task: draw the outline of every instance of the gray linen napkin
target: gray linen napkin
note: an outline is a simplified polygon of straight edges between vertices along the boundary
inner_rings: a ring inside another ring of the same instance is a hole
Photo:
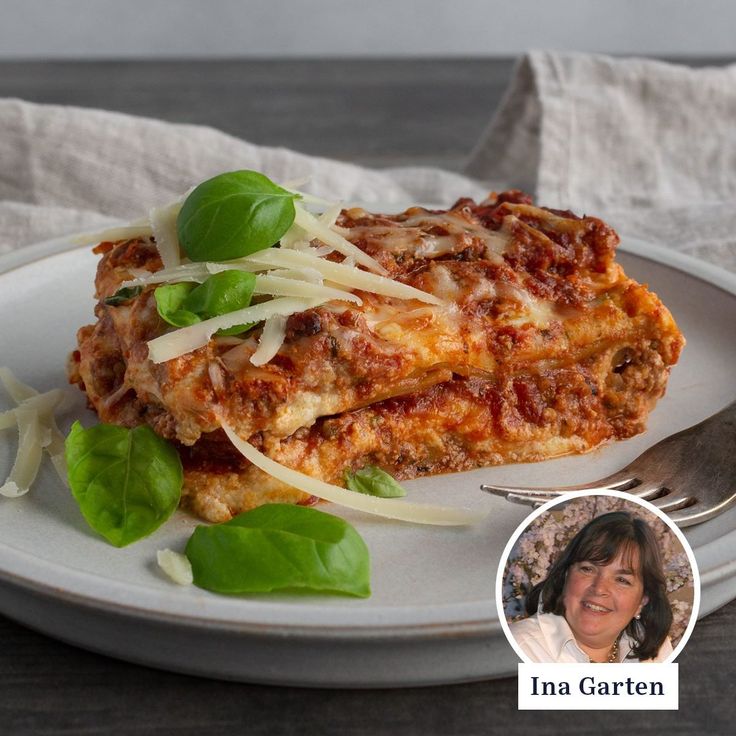
[[[204,126],[180,125],[105,111],[35,104],[13,99],[0,100],[0,254],[22,245],[92,228],[116,221],[135,219],[146,213],[150,207],[171,201],[201,181],[223,171],[255,168],[279,182],[309,178],[309,190],[326,198],[354,202],[449,202],[462,195],[482,197],[488,191],[460,175],[428,168],[400,168],[378,171],[317,157],[311,157],[286,149],[257,146]]]
[[[521,59],[502,105],[471,155],[465,172],[478,178],[493,177],[535,194],[540,204],[601,216],[622,233],[695,255],[736,271],[736,66],[697,69],[645,59],[622,59],[575,53],[534,52]]]
[[[462,194],[481,198],[489,189],[513,186],[530,191],[540,204],[603,216],[622,233],[683,250],[736,271],[736,67],[695,69],[648,60],[612,58],[572,53],[532,52],[521,59],[500,109],[471,153],[464,176],[429,168],[397,168],[377,171],[279,149],[255,146],[210,128],[166,123],[102,111],[32,104],[18,100],[0,100],[0,253],[28,243],[139,216],[149,207],[176,198],[194,184],[220,171],[242,168],[260,169],[279,182],[310,176],[310,190],[329,198],[368,202],[450,202]]]

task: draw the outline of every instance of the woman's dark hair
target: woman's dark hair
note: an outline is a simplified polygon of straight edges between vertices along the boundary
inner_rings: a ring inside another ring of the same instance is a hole
[[[535,615],[539,609],[539,600],[541,595],[541,612],[564,615],[563,591],[568,570],[574,563],[586,561],[605,565],[610,563],[620,552],[631,559],[636,551],[647,603],[642,607],[640,619],[632,619],[624,631],[635,641],[630,657],[642,660],[654,658],[669,632],[673,617],[671,607],[667,596],[665,579],[661,559],[653,532],[646,522],[625,511],[616,511],[596,517],[577,533],[551,567],[546,579],[533,587],[527,597],[526,608],[528,615]]]

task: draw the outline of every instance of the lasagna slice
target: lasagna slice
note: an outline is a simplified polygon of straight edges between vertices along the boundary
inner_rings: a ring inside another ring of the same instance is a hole
[[[589,450],[609,440],[629,437],[644,430],[647,416],[665,389],[670,370],[685,343],[672,317],[655,294],[626,276],[614,259],[618,236],[600,219],[538,207],[520,191],[508,191],[479,203],[462,198],[449,210],[410,209],[396,215],[376,215],[359,208],[343,209],[332,229],[377,262],[391,280],[431,295],[432,299],[399,298],[354,288],[361,304],[332,300],[284,318],[279,349],[267,363],[251,361],[263,334],[263,322],[239,336],[213,337],[202,347],[158,363],[151,361],[149,342],[173,329],[158,316],[152,283],[125,302],[112,305],[103,301],[132,279],[163,269],[154,240],[148,236],[97,245],[100,261],[96,277],[97,323],[81,328],[69,368],[70,380],[81,387],[102,421],[131,426],[145,423],[178,446],[185,470],[183,503],[204,519],[218,522],[268,501],[312,502],[311,496],[261,472],[237,452],[220,427],[220,416],[244,439],[281,464],[341,486],[346,472],[375,464],[399,479],[466,470],[488,465],[534,461]],[[349,259],[314,240],[306,251],[281,247],[277,257],[299,263],[318,257],[350,268]],[[252,267],[268,274],[268,257]]]

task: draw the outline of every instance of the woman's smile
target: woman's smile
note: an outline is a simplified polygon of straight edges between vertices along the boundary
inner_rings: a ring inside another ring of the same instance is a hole
[[[612,609],[606,607],[592,602],[587,600],[583,600],[581,604],[584,609],[589,611],[593,613],[604,614],[612,612]]]

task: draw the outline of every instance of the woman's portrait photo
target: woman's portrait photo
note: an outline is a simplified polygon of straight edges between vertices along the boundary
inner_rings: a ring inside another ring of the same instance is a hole
[[[530,662],[554,663],[648,663],[668,661],[687,630],[690,620],[696,613],[695,576],[691,561],[677,533],[648,506],[622,495],[589,495],[555,504],[534,518],[514,542],[504,566],[500,594],[509,635]]]

